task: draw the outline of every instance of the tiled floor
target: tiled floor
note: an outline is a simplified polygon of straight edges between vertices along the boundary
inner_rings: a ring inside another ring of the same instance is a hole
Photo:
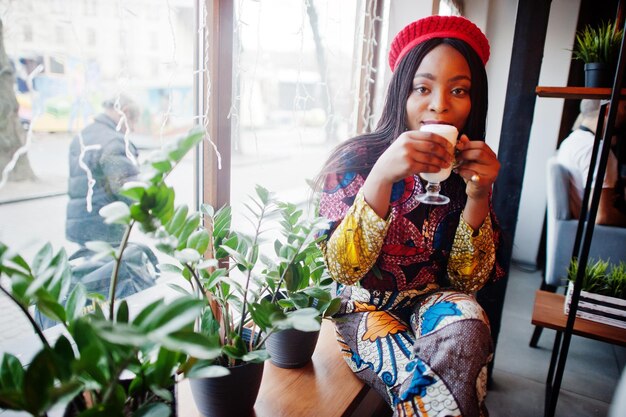
[[[488,394],[487,403],[491,417],[543,417],[545,384],[555,332],[551,330],[544,329],[538,348],[531,348],[528,343],[534,328],[531,323],[534,294],[541,282],[540,272],[528,272],[513,264],[510,271],[501,327],[495,359],[494,374],[494,383]],[[622,369],[626,362],[626,349],[606,343],[580,337],[574,336],[571,343],[555,417],[606,417]]]

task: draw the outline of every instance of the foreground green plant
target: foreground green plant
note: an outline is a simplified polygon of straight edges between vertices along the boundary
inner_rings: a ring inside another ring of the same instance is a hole
[[[208,360],[220,354],[219,347],[216,342],[193,331],[194,323],[206,305],[206,300],[191,296],[180,296],[168,304],[161,298],[136,311],[131,311],[125,299],[118,303],[114,297],[120,264],[132,229],[136,224],[145,232],[153,235],[169,224],[174,212],[174,191],[164,183],[165,178],[188,151],[203,138],[202,132],[195,131],[151,157],[141,170],[145,183],[127,185],[124,194],[131,198],[133,204],[115,203],[102,209],[100,214],[110,223],[121,223],[127,227],[121,246],[114,248],[103,242],[90,242],[89,247],[103,257],[112,257],[115,261],[108,300],[97,294],[88,294],[81,283],[73,284],[67,256],[63,249],[55,253],[49,244],[44,245],[30,264],[22,257],[0,242],[0,279],[9,285],[0,285],[0,290],[16,304],[28,319],[42,344],[29,363],[23,363],[14,355],[4,352],[0,365],[0,408],[25,411],[34,416],[46,416],[52,407],[67,407],[67,415],[84,417],[137,416],[161,417],[170,415],[176,374],[183,371],[191,356]],[[61,335],[50,342],[29,312],[31,305],[62,326]]]

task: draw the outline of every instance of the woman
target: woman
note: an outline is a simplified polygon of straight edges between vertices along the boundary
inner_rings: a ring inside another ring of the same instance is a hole
[[[472,294],[490,279],[500,275],[495,260],[498,233],[490,202],[492,187],[500,167],[495,154],[484,141],[487,106],[487,80],[484,66],[489,56],[489,44],[483,33],[466,18],[451,16],[431,16],[409,24],[392,41],[389,62],[393,72],[381,118],[374,132],[350,139],[334,149],[317,180],[322,188],[319,212],[331,221],[326,241],[321,244],[330,274],[337,283],[337,293],[342,299],[342,308],[335,318],[336,330],[346,361],[356,374],[383,395],[397,416],[484,416],[487,374],[492,348],[488,319]],[[432,173],[451,166],[454,160],[454,173],[441,184],[442,193],[451,199],[447,205],[430,205],[419,203],[415,196],[424,192],[425,182],[418,173]],[[434,123],[455,125],[461,135],[456,148],[439,135],[420,131],[421,126]]]

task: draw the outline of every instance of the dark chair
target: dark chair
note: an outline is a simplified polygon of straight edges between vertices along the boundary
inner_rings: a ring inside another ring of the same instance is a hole
[[[579,219],[572,218],[568,200],[569,178],[570,174],[566,167],[558,163],[556,157],[551,157],[547,163],[546,183],[547,203],[546,264],[544,278],[540,289],[554,292],[560,287],[564,287],[567,283],[567,272],[571,259]],[[589,259],[596,259],[600,258],[616,263],[622,260],[626,260],[626,228],[596,225],[594,229],[592,242],[589,254]],[[543,328],[536,326],[529,346],[536,347]]]

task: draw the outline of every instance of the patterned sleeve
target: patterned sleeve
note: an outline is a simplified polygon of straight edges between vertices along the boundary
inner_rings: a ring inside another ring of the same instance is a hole
[[[455,289],[468,293],[477,291],[482,288],[491,276],[495,262],[496,255],[495,244],[495,238],[490,215],[486,217],[476,236],[474,236],[474,231],[464,220],[461,213],[460,223],[459,221],[451,252],[447,268],[449,279]]]
[[[379,217],[364,199],[363,194],[359,189],[351,205],[345,205],[346,200],[351,200],[344,195],[339,201],[331,196],[323,196],[320,206],[320,214],[330,214],[334,211],[328,208],[328,203],[341,201],[341,203],[334,205],[333,210],[344,205],[344,210],[339,209],[340,218],[331,218],[332,226],[326,241],[320,244],[329,273],[334,280],[345,285],[353,285],[366,275],[375,263],[380,253],[387,230],[392,219],[392,215],[386,220]],[[341,190],[340,194],[350,194],[348,190]]]

